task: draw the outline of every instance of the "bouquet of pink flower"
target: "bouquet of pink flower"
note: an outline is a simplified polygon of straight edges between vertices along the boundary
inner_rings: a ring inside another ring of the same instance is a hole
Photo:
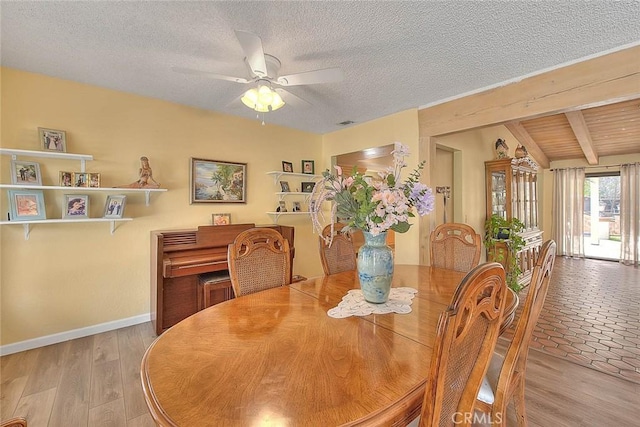
[[[324,201],[332,201],[331,222],[337,220],[347,224],[348,228],[357,228],[377,235],[390,229],[400,233],[407,232],[410,227],[409,218],[415,217],[414,210],[420,217],[434,210],[434,196],[431,188],[419,182],[420,173],[425,164],[421,162],[403,183],[400,179],[401,170],[407,166],[404,159],[409,153],[407,147],[396,141],[393,153],[394,165],[379,174],[379,179],[365,176],[355,170],[351,177],[344,177],[339,166],[335,167],[337,174],[333,176],[328,170],[323,173],[323,179],[316,184],[311,195],[310,210],[314,230],[321,235],[324,219],[321,207]]]

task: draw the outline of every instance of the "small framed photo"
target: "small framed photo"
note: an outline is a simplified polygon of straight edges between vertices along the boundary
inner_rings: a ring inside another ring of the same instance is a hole
[[[11,161],[11,180],[12,184],[21,185],[42,185],[42,178],[39,163],[15,160]]]
[[[64,187],[73,187],[73,172],[61,171],[59,173],[59,186]]]
[[[286,181],[280,181],[281,189],[282,192],[290,192],[290,190],[289,183]]]
[[[287,212],[286,204],[285,201],[279,201],[279,205],[276,210],[276,212]]]
[[[302,173],[307,174],[313,174],[315,173],[314,162],[313,160],[302,160]]]
[[[110,218],[117,219],[123,217],[124,209],[125,205],[126,197],[125,195],[109,195],[106,200],[103,218]]]
[[[43,190],[6,190],[9,198],[10,218],[11,221],[18,221],[41,220],[46,219]]]
[[[284,172],[293,173],[293,165],[291,162],[283,161],[282,162],[282,171]]]
[[[38,130],[42,148],[43,150],[50,151],[66,152],[66,132],[64,131],[44,128],[39,127]]]
[[[246,203],[247,179],[247,163],[237,163],[203,159],[191,158],[190,177],[190,203]]]
[[[314,188],[316,184],[315,182],[302,182],[301,185],[301,189],[303,193],[312,193]]]
[[[91,188],[100,188],[101,184],[100,173],[88,173],[88,187]]]
[[[89,177],[88,176],[89,174],[85,172],[74,172],[73,175],[73,186],[76,187],[80,187],[84,188],[88,187],[88,181]]]
[[[66,194],[63,195],[62,216],[63,219],[71,219],[88,218],[89,206],[89,195]]]
[[[212,224],[215,225],[227,225],[231,224],[230,214],[228,213],[216,213],[212,214]]]
[[[299,212],[301,211],[301,207],[300,202],[296,201],[294,201],[292,211],[295,212]]]

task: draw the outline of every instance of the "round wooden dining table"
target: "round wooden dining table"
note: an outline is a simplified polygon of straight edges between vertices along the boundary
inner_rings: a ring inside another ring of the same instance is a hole
[[[326,311],[337,306],[350,289],[359,289],[357,273],[352,271],[315,278],[226,301],[203,310],[178,323],[158,337],[147,350],[141,363],[141,378],[146,402],[156,423],[162,426],[311,426],[405,425],[420,413],[439,315],[449,304],[456,288],[465,274],[456,271],[413,265],[396,265],[392,286],[417,288],[409,314],[382,314],[337,319],[328,316]],[[517,295],[508,291],[503,329],[510,323],[518,303]]]

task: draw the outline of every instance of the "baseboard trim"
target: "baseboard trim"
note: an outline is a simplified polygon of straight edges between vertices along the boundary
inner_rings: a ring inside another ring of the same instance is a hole
[[[72,330],[32,339],[2,346],[0,346],[0,356],[3,356],[19,352],[58,343],[70,340],[126,327],[150,321],[151,320],[150,313],[146,313],[138,316],[112,321],[100,324]]]

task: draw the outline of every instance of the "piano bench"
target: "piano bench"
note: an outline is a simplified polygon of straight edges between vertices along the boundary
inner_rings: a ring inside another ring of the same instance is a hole
[[[198,310],[204,309],[221,302],[234,298],[234,294],[231,283],[228,271],[218,271],[216,272],[206,273],[198,275]]]

